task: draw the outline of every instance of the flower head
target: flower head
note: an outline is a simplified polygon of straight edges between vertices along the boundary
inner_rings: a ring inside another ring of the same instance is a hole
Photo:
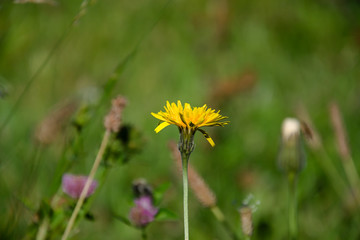
[[[282,134],[281,143],[278,156],[278,165],[280,169],[286,173],[299,173],[304,167],[306,163],[306,156],[304,150],[301,133],[301,126],[300,121],[294,118],[285,118],[282,124]]]
[[[104,125],[106,129],[112,132],[119,132],[122,122],[122,115],[123,111],[127,104],[127,99],[121,96],[118,96],[112,100],[112,107],[110,111],[104,120]]]
[[[282,140],[284,141],[288,141],[293,138],[295,138],[299,136],[301,132],[301,126],[300,121],[294,118],[285,118],[282,124]]]
[[[80,176],[69,174],[64,174],[62,178],[62,188],[65,193],[71,197],[75,199],[79,198],[83,189],[88,178],[87,176]],[[94,193],[96,188],[98,184],[94,179],[91,183],[90,187],[86,195],[86,197],[88,197]]]
[[[143,227],[147,226],[150,222],[154,221],[155,216],[158,212],[158,209],[153,206],[152,198],[149,196],[145,196],[135,199],[135,205],[130,211],[129,218],[132,224],[133,224],[137,227]]]
[[[201,107],[196,107],[192,108],[188,102],[183,107],[180,101],[176,102],[178,104],[172,103],[171,104],[167,101],[165,108],[165,112],[161,111],[157,113],[151,113],[154,117],[162,121],[155,129],[156,134],[166,127],[172,124],[177,125],[181,133],[186,133],[192,135],[198,130],[201,132],[212,146],[216,146],[214,142],[211,138],[204,130],[200,129],[201,127],[212,126],[223,126],[229,123],[226,121],[221,120],[228,118],[219,114],[220,111],[216,112],[212,108],[207,108],[206,104]]]

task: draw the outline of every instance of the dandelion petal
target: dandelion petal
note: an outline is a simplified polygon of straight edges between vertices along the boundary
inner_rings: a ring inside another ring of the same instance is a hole
[[[208,134],[207,132],[202,129],[198,129],[204,136],[208,142],[209,142],[212,147],[216,146],[215,145],[214,141],[212,139]]]
[[[154,131],[157,133],[159,132],[166,127],[170,125],[171,124],[167,122],[163,122],[157,126]]]

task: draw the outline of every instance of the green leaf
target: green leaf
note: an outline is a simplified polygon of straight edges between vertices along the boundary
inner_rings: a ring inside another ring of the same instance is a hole
[[[133,227],[133,226],[128,219],[128,218],[125,217],[120,215],[114,215],[114,218],[120,221],[126,225],[132,227]]]
[[[155,221],[169,221],[178,220],[178,216],[173,212],[167,209],[163,208],[161,208],[158,213],[155,217]]]
[[[153,193],[154,203],[155,205],[159,205],[159,204],[161,201],[165,193],[169,188],[171,185],[171,183],[169,182],[165,182],[167,183],[164,183],[159,186],[155,189],[154,189]]]
[[[120,77],[126,68],[129,62],[133,59],[136,54],[137,50],[137,45],[123,60],[119,62],[112,74],[108,79],[104,86],[104,93],[100,102],[101,103],[105,102],[111,95],[112,92],[115,87],[116,84],[120,78]]]
[[[65,212],[63,208],[55,210],[53,215],[51,218],[50,228],[53,229],[62,229],[59,231],[63,231],[63,230],[66,226],[66,224],[69,218],[70,218],[70,214],[67,214],[66,211]]]
[[[50,203],[46,200],[42,200],[40,206],[38,213],[39,213],[41,218],[45,217],[46,216],[51,216],[53,213],[53,211],[50,205]]]

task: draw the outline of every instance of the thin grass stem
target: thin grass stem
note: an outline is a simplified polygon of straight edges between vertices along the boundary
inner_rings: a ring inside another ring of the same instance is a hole
[[[356,167],[352,158],[353,157],[349,157],[349,158],[343,161],[342,161],[346,176],[347,176],[350,186],[352,193],[357,204],[358,208],[360,208],[360,198],[359,181],[359,177],[357,172]]]
[[[141,230],[141,234],[142,240],[147,240],[147,237],[146,228],[142,228]]]
[[[47,235],[48,229],[50,222],[49,218],[47,215],[42,222],[40,226],[36,236],[36,240],[45,240]]]
[[[305,131],[306,135],[308,135],[307,139],[310,147],[314,152],[318,156],[316,157],[324,169],[328,177],[331,182],[334,189],[342,200],[344,196],[344,190],[347,189],[347,185],[329,156],[324,148],[322,140],[317,130],[313,125],[312,121],[308,112],[304,106],[300,105],[298,111],[299,119],[303,119],[304,123]]]
[[[351,191],[353,195],[358,207],[360,207],[360,197],[359,184],[360,182],[358,173],[352,157],[350,147],[348,143],[348,139],[345,124],[344,126],[343,119],[338,105],[335,101],[329,105],[329,112],[336,138],[338,149],[339,154],[341,158],[341,162],[344,168],[345,174],[349,183]]]
[[[332,184],[334,188],[338,195],[342,198],[344,195],[344,190],[348,188],[346,183],[336,168],[326,151],[322,146],[318,151],[320,155],[318,158],[329,177],[332,181]]]
[[[61,239],[66,240],[68,237],[75,222],[77,216],[84,202],[87,193],[93,180],[100,163],[104,153],[110,137],[111,132],[108,130],[106,130],[99,150],[90,172],[87,180],[75,207],[75,208],[67,225],[64,233]]]
[[[79,11],[74,18],[70,24],[62,34],[48,54],[47,56],[35,72],[29,79],[26,84],[24,88],[21,92],[19,96],[16,100],[15,103],[8,114],[3,122],[0,127],[0,135],[1,135],[8,123],[14,115],[20,104],[23,100],[26,94],[40,74],[47,65],[54,55],[55,53],[62,44],[69,34],[71,32],[72,28],[75,24],[75,23],[79,21],[81,17],[85,15],[86,10],[89,5],[89,0],[84,0],[81,5]]]
[[[210,209],[213,214],[218,221],[218,222],[222,224],[222,225],[229,235],[233,240],[239,240],[239,238],[235,232],[231,227],[229,223],[226,219],[223,213],[218,206],[214,205],[216,206],[211,207]]]

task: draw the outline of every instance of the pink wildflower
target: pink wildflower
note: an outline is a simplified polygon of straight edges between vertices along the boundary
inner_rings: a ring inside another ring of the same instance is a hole
[[[69,174],[64,174],[62,178],[62,186],[63,192],[64,192],[71,197],[75,199],[79,198],[83,189],[88,178],[87,176],[80,176]],[[88,197],[93,194],[98,184],[96,180],[93,180],[86,195],[86,197]]]
[[[147,226],[150,222],[154,221],[155,215],[158,213],[158,209],[154,207],[152,202],[152,198],[148,196],[144,196],[139,198],[135,199],[135,205],[130,211],[129,218],[132,224],[136,226],[137,227],[143,227]]]

